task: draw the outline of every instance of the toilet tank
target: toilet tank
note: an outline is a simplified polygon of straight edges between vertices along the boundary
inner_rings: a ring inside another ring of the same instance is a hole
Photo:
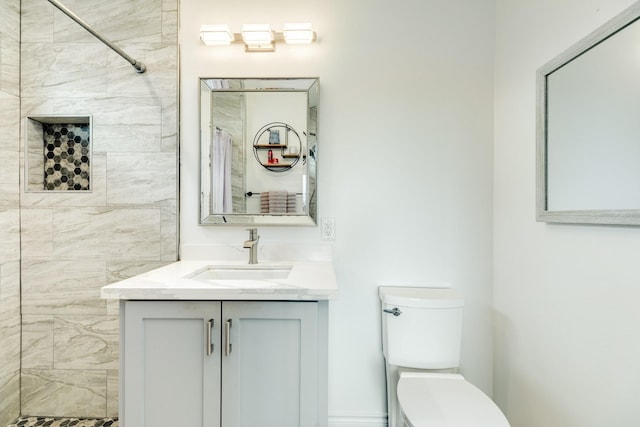
[[[464,298],[462,294],[452,289],[446,288],[411,287],[379,287],[382,310],[382,331],[383,353],[387,363],[392,365],[420,369],[442,369],[459,367]]]

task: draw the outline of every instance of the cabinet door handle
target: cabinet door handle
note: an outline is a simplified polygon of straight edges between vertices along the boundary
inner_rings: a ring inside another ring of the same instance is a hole
[[[228,319],[225,323],[226,348],[225,351],[226,356],[229,356],[231,352],[230,331],[230,329],[232,325],[232,319]]]
[[[214,319],[209,319],[207,323],[206,344],[206,353],[208,357],[212,354],[214,350],[214,346],[212,340],[212,335],[214,324]]]

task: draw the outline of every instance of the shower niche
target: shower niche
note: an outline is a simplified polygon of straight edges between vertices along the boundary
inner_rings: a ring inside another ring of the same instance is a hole
[[[92,123],[91,116],[33,116],[27,118],[26,169],[26,191],[78,191],[85,192],[91,190],[91,137]]]

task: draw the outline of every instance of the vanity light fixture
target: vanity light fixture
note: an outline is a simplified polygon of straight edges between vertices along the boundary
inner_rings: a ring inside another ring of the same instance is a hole
[[[291,24],[284,24],[283,33],[286,44],[309,44],[315,41],[316,35],[312,28],[312,23],[293,23]]]
[[[271,51],[275,50],[274,39],[273,33],[269,24],[243,24],[241,30],[242,38],[246,46],[246,51]]]
[[[233,42],[235,38],[228,25],[202,25],[200,29],[200,37],[202,41],[205,45],[212,46],[228,46]]]
[[[212,46],[226,46],[236,43],[244,43],[246,52],[271,52],[275,50],[275,44],[279,42],[284,42],[288,44],[309,44],[316,41],[317,35],[313,29],[311,23],[289,23],[284,25],[282,31],[274,31],[269,24],[243,24],[240,33],[233,33],[228,25],[202,25],[200,29],[200,38],[205,45]]]

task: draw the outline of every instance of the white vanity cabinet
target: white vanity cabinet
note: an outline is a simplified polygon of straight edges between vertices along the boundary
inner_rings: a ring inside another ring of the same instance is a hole
[[[327,425],[326,349],[327,345],[327,301],[121,301],[121,349],[120,422],[122,427],[311,427]]]

